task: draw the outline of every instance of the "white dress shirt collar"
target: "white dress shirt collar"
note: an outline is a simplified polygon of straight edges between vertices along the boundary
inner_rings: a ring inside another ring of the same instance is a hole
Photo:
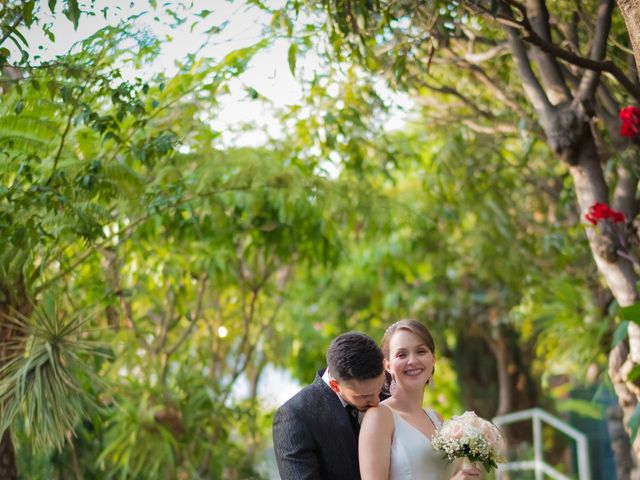
[[[323,381],[331,388],[329,383],[331,379],[328,368],[324,371],[322,378]],[[344,407],[345,407],[349,404],[343,400],[339,394],[334,391],[334,392],[339,399],[343,406]]]

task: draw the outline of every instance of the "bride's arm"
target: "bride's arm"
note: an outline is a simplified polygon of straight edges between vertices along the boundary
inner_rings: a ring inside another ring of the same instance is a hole
[[[362,480],[388,480],[389,476],[391,449],[391,441],[394,429],[394,424],[391,411],[385,405],[369,408],[363,419],[359,436],[359,457],[361,476]]]

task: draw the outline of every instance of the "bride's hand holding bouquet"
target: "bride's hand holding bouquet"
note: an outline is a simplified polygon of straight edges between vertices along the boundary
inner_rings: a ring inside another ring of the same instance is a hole
[[[477,416],[475,412],[467,411],[463,415],[455,416],[443,423],[442,427],[436,434],[432,441],[432,447],[450,461],[460,458],[464,459],[472,464],[481,464],[487,472],[497,468],[497,463],[504,460],[504,440],[498,428],[490,422]]]

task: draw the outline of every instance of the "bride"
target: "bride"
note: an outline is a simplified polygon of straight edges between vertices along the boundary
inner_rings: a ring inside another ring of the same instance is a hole
[[[425,326],[415,320],[400,320],[385,331],[381,346],[384,356],[384,364],[391,395],[376,408],[370,408],[364,417],[359,436],[359,455],[362,480],[479,480],[481,471],[476,468],[469,468],[458,471],[431,447],[430,440],[441,425],[442,419],[434,410],[422,408],[425,387],[433,378],[435,359],[435,346],[432,336]]]

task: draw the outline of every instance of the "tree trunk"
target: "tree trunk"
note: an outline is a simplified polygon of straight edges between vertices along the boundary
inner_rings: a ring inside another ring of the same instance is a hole
[[[553,78],[548,78],[541,84],[538,80],[526,47],[517,31],[507,26],[506,31],[511,52],[522,79],[525,92],[538,115],[539,122],[545,133],[547,142],[558,158],[566,163],[572,176],[581,218],[595,202],[610,204],[609,188],[603,172],[601,160],[590,125],[592,114],[591,107],[599,78],[594,72],[587,71],[583,74],[578,88],[573,96],[560,103],[550,101],[551,95],[542,86],[552,82]],[[635,303],[638,299],[636,288],[638,277],[631,262],[626,257],[628,247],[621,243],[617,234],[624,232],[605,231],[605,227],[619,227],[602,223],[599,227],[586,226],[586,232],[591,251],[598,269],[619,305],[624,307]],[[610,359],[610,373],[623,415],[626,431],[630,433],[629,420],[640,396],[640,390],[631,382],[626,382],[626,375],[634,363],[640,363],[640,326],[631,323],[628,330],[628,355],[619,345],[612,353]],[[599,33],[594,45],[600,46],[589,53],[596,60],[604,59],[610,12],[605,9],[599,17],[597,29]],[[629,177],[630,182],[622,189],[617,189],[612,203],[617,204],[625,195],[635,197],[638,179]],[[633,444],[633,466],[630,478],[640,480],[638,465],[640,456],[640,436]],[[504,14],[511,15],[511,9],[505,5]],[[544,37],[545,30],[538,28],[538,34]],[[637,6],[639,0],[629,0]],[[614,371],[620,365],[622,372]],[[540,68],[541,76],[545,72]]]
[[[485,340],[491,349],[493,353],[496,362],[496,366],[498,383],[498,407],[495,415],[500,416],[512,411],[512,394],[511,379],[509,373],[509,363],[508,346],[502,335],[495,339],[487,334]]]
[[[621,376],[619,369],[628,356],[628,348],[626,343],[621,343],[610,353],[609,373],[618,398],[618,403],[617,408],[611,406],[607,411],[609,433],[611,441],[611,446],[614,457],[616,469],[616,476],[617,480],[628,480],[631,476],[633,468],[633,462],[630,450],[629,436],[624,426],[629,420],[627,416],[630,410],[632,411],[637,401],[635,396],[626,388],[624,380]]]
[[[14,447],[12,441],[9,429],[7,429],[2,436],[0,443],[0,479],[7,480],[17,480],[17,467]],[[16,330],[8,323],[5,315],[12,311],[5,305],[0,305],[0,367],[6,363],[8,356],[7,349],[16,339]]]
[[[586,232],[590,247],[598,269],[618,303],[623,307],[631,305],[638,300],[636,286],[639,279],[630,261],[617,253],[622,249],[615,238],[609,238],[606,233],[596,227],[587,227]],[[581,140],[573,158],[564,158],[569,162],[579,206],[583,216],[595,202],[609,203],[608,191],[594,140],[589,130],[585,130]],[[609,357],[609,373],[622,410],[626,431],[630,434],[629,421],[640,397],[640,389],[632,382],[625,381],[634,363],[640,363],[640,328],[636,324],[630,323],[628,333],[628,344],[623,343],[614,348]],[[629,479],[640,480],[640,469],[638,463],[640,456],[640,435],[633,443],[633,463]]]
[[[18,477],[17,472],[15,453],[9,430],[7,429],[4,433],[0,442],[0,479],[7,480],[17,480]]]
[[[627,30],[628,31],[635,59],[636,67],[640,66],[640,0],[617,0],[617,3],[624,19]]]
[[[476,411],[480,416],[489,418],[502,413],[530,408],[541,403],[536,379],[531,376],[531,365],[534,355],[528,344],[524,346],[518,335],[507,327],[500,329],[499,339],[491,339],[483,332],[461,332],[455,349],[449,353],[458,375],[464,409]],[[525,428],[517,437],[521,439],[530,438],[529,430]],[[494,406],[499,405],[498,412]]]
[[[13,278],[0,278],[0,298],[4,299],[0,304],[0,368],[6,364],[8,360],[17,354],[16,346],[23,347],[24,337],[24,332],[16,327],[10,320],[17,315],[28,318],[33,309],[33,305],[29,297],[23,273],[20,273]],[[18,478],[15,452],[9,429],[6,429],[0,441],[0,480],[13,480]]]
[[[250,387],[248,401],[249,399],[252,405],[257,406],[258,404],[259,385],[261,376],[267,364],[266,359],[263,355],[257,355],[261,358],[258,358],[255,365],[249,365],[246,371]],[[252,464],[259,447],[258,437],[259,439],[258,430],[256,409],[252,409],[249,419],[250,440],[246,450],[248,457],[252,459]]]
[[[120,314],[117,308],[112,302],[113,296],[117,296],[122,300],[121,283],[120,279],[121,261],[118,254],[117,247],[113,248],[104,248],[100,250],[102,257],[101,263],[105,276],[105,280],[110,292],[110,300],[107,304],[105,313],[109,327],[114,331],[118,331],[120,327]]]

